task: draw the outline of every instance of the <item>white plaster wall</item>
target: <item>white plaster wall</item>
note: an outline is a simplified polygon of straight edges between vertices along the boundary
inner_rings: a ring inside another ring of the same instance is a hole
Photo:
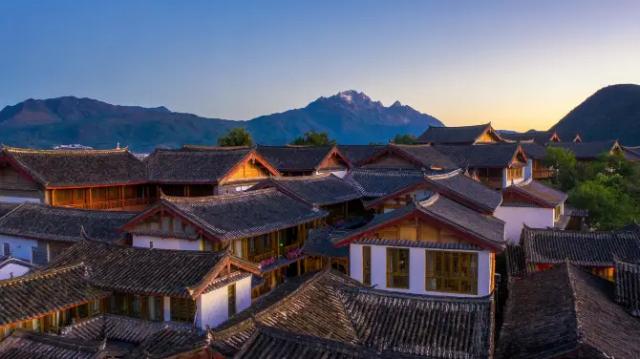
[[[455,252],[467,252],[478,253],[478,291],[477,295],[426,291],[425,286],[426,262],[426,249],[422,248],[409,248],[409,289],[389,288],[386,285],[386,252],[387,246],[371,245],[372,269],[371,285],[379,289],[413,294],[445,296],[468,297],[485,296],[490,294],[490,251],[475,251],[451,250]],[[362,282],[362,245],[356,244],[350,244],[350,255],[351,277]]]
[[[132,246],[142,248],[150,248],[150,242],[153,241],[153,248],[162,249],[190,250],[199,251],[201,247],[200,244],[201,244],[200,240],[187,240],[168,237],[161,237],[144,235],[140,235],[134,234],[132,237]]]
[[[505,228],[504,232],[505,238],[511,243],[517,244],[520,240],[520,237],[524,224],[532,228],[542,228],[553,227],[554,223],[554,214],[552,208],[520,207],[499,206],[494,213],[494,216],[504,221],[505,223]]]
[[[17,277],[26,274],[30,269],[30,268],[19,264],[13,263],[9,263],[0,269],[0,280],[8,279],[12,277]]]
[[[228,319],[228,285],[204,294],[197,298],[196,325],[204,330],[208,327],[212,328],[217,326],[224,322]],[[251,305],[251,275],[239,281],[235,282],[236,286],[236,311],[239,312],[247,308]]]
[[[41,198],[37,197],[17,196],[8,196],[4,195],[6,196],[0,196],[0,202],[9,203],[26,203],[24,202],[33,203],[42,203],[42,202]]]
[[[344,170],[340,170],[332,171],[331,173],[336,176],[340,178],[345,178],[343,177],[347,174],[347,170],[346,169]]]
[[[0,235],[0,254],[7,254],[3,252],[5,243],[9,243],[11,251],[11,256],[22,259],[32,262],[32,248],[39,246],[36,240],[24,238],[5,235]]]

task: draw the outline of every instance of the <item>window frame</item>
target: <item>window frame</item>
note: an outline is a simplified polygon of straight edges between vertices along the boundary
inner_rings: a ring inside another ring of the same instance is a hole
[[[432,292],[478,295],[479,252],[449,251],[425,250],[425,291]],[[467,273],[462,273],[464,263],[468,264]],[[465,291],[465,281],[468,288]]]
[[[386,287],[394,289],[410,289],[410,248],[390,247],[386,247],[386,264],[387,269],[386,282]],[[394,263],[394,260],[402,261],[401,254],[406,254],[406,262],[404,265],[406,268],[406,273],[400,269],[402,262]],[[402,281],[403,278],[406,278],[406,284],[402,283],[398,283],[398,281]]]
[[[362,246],[362,283],[366,285],[371,285],[371,246]]]

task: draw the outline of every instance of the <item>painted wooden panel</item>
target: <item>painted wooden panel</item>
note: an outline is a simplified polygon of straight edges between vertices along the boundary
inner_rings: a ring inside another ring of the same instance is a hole
[[[319,169],[321,170],[324,169],[329,169],[346,168],[347,166],[346,164],[338,155],[334,153],[322,163]]]
[[[475,141],[477,142],[488,143],[492,143],[497,142],[497,137],[491,132],[485,132]]]
[[[406,220],[396,224],[383,227],[374,232],[373,237],[391,240],[413,240],[443,243],[457,243],[464,242],[464,239],[455,233],[426,222],[419,220]]]
[[[265,178],[269,176],[269,173],[258,161],[248,160],[240,166],[227,176],[221,182],[241,181],[241,180]]]

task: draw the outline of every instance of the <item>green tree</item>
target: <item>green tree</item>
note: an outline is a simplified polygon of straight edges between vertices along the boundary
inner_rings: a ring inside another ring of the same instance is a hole
[[[413,145],[417,143],[417,139],[415,136],[408,134],[398,134],[393,138],[392,143],[396,144],[400,144]]]
[[[233,128],[224,136],[218,138],[218,144],[225,147],[236,146],[251,146],[253,143],[251,136],[247,130],[243,128]]]
[[[556,170],[556,175],[551,181],[554,186],[559,188],[563,191],[568,191],[576,186],[577,167],[577,162],[574,154],[566,149],[558,147],[547,147],[544,162],[545,165],[551,167]]]
[[[298,137],[291,142],[292,145],[319,146],[328,145],[335,145],[336,141],[329,138],[328,134],[325,132],[317,132],[312,130],[305,132],[303,136]]]

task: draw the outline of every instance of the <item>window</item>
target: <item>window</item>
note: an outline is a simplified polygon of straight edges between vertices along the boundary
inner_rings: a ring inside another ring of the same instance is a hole
[[[518,179],[522,178],[523,175],[522,174],[523,169],[521,167],[519,168],[508,168],[507,179],[509,181],[513,180],[514,179]]]
[[[371,247],[369,246],[364,246],[362,247],[363,269],[363,284],[367,285],[371,285]]]
[[[478,264],[477,257],[477,253],[434,251],[426,250],[426,291],[450,292],[464,294],[477,294],[477,268]]]
[[[228,316],[230,317],[236,314],[236,285],[231,283],[228,287]]]
[[[192,322],[194,318],[196,306],[195,305],[195,301],[189,298],[179,298],[172,297],[170,300],[171,320],[175,321]]]
[[[387,288],[400,288],[409,289],[409,249],[391,248],[387,248]]]

